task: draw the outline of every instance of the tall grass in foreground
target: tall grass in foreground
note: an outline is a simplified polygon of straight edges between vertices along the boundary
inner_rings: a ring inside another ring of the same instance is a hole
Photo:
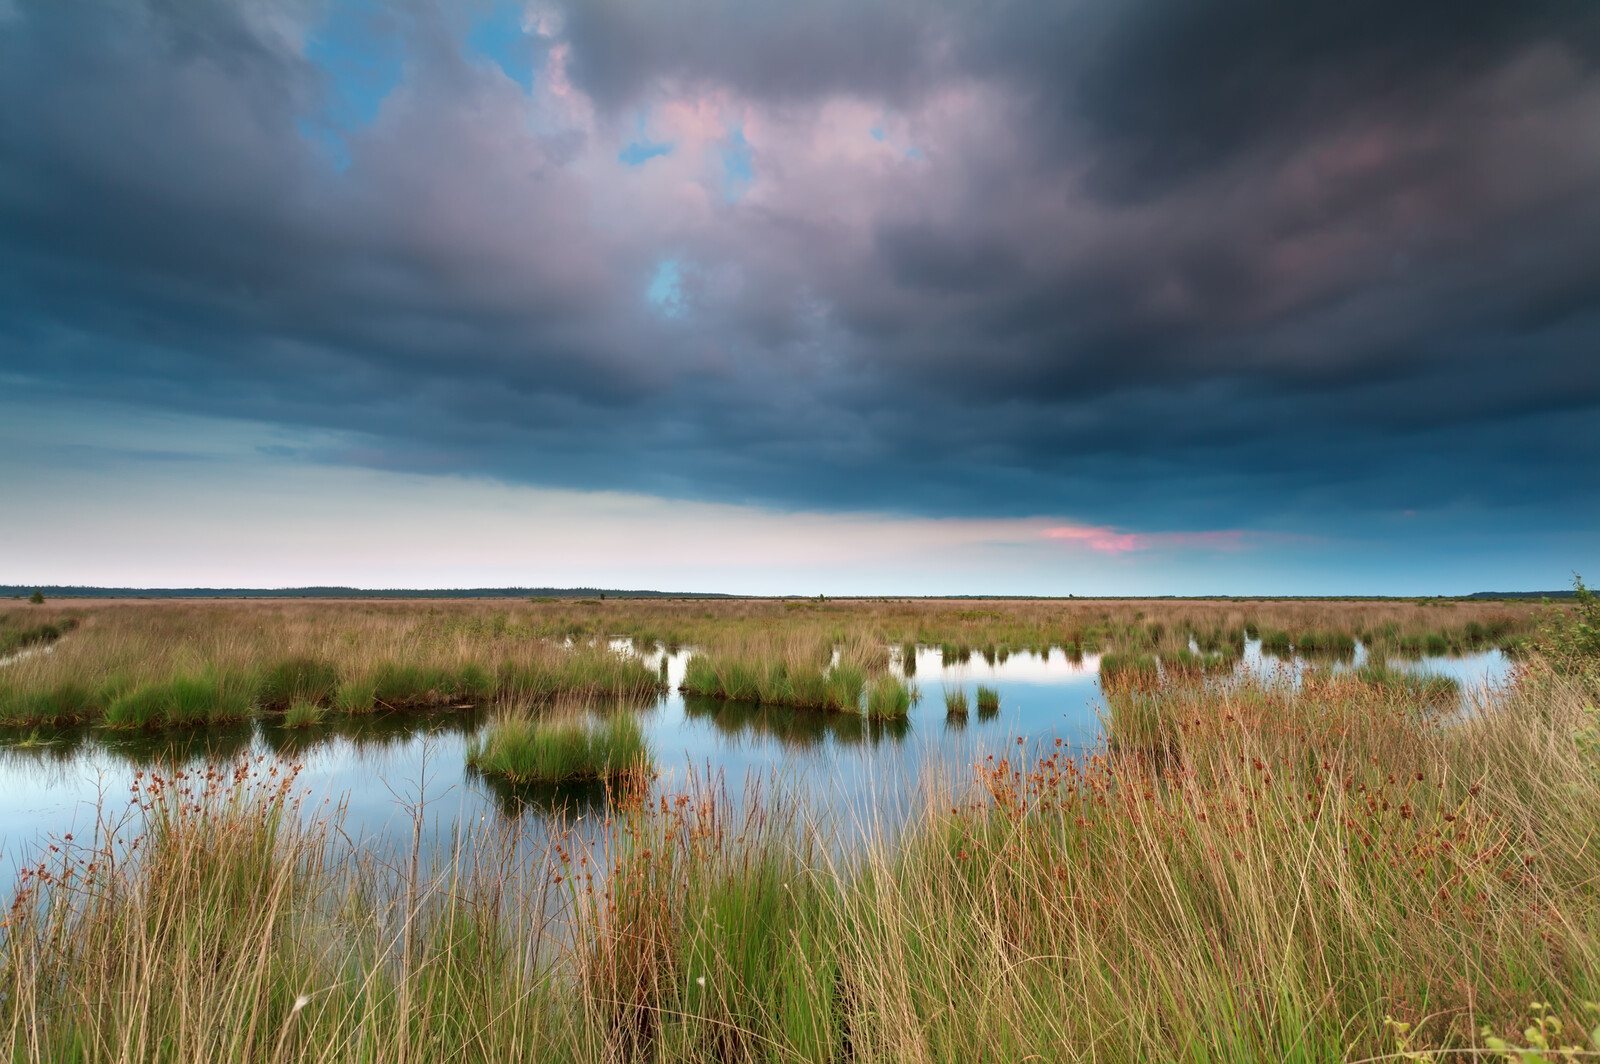
[[[138,858],[100,843],[69,844],[30,871],[0,933],[0,1019],[12,1060],[492,1060],[813,1061],[851,1060],[1338,1061],[1434,1051],[1437,1059],[1479,1059],[1500,1040],[1526,1046],[1529,1021],[1555,1017],[1575,1043],[1597,1022],[1585,1003],[1600,1000],[1600,761],[1591,691],[1555,676],[1528,676],[1504,703],[1449,727],[1361,681],[1158,688],[1171,742],[1159,761],[1134,751],[1073,760],[1061,746],[979,765],[972,786],[933,787],[924,813],[893,840],[883,832],[851,861],[830,857],[829,829],[781,794],[736,817],[712,789],[613,806],[598,868],[578,846],[524,863],[488,839],[465,839],[448,865],[420,878],[361,857],[328,824],[301,819],[288,784],[236,772],[141,784]]]
[[[132,839],[111,837],[123,820],[107,816],[94,841],[79,841],[25,869],[0,934],[0,1024],[8,1059],[15,1061],[344,1061],[505,1060],[547,1043],[564,1012],[550,998],[543,942],[548,879],[522,872],[506,842],[489,832],[459,849],[448,863],[425,876],[398,871],[352,848],[330,820],[305,820],[293,773],[268,775],[243,763],[234,770],[176,777],[146,776],[136,785]]]

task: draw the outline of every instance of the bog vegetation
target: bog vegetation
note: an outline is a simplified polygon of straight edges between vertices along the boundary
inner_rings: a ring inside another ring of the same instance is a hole
[[[60,698],[112,728],[184,724],[226,703],[230,714],[359,714],[382,702],[501,698],[510,706],[469,750],[480,771],[536,781],[636,773],[648,757],[629,711],[573,715],[556,706],[655,690],[660,674],[608,649],[604,636],[698,647],[688,669],[694,711],[758,720],[763,704],[814,707],[816,720],[897,721],[917,695],[900,661],[908,641],[993,660],[1027,646],[1100,654],[1109,743],[1095,750],[1021,744],[955,778],[927,778],[923,811],[901,830],[842,848],[843,825],[820,821],[802,793],[771,792],[734,810],[716,787],[614,787],[597,849],[560,835],[532,856],[499,824],[476,827],[434,863],[389,860],[342,833],[337,813],[300,808],[295,780],[255,762],[140,777],[129,816],[107,807],[101,829],[42,852],[24,872],[0,933],[0,1019],[12,1060],[1183,1061],[1580,1059],[1600,1049],[1600,652],[1593,599],[1565,608],[1374,603],[624,603],[437,606],[109,606],[72,615],[82,622],[52,649],[6,665],[8,699]],[[1435,640],[1460,648],[1500,645],[1520,655],[1515,682],[1463,716],[1445,683],[1390,664]],[[1248,637],[1279,639],[1314,660],[1294,681],[1224,669]],[[950,718],[969,712],[964,689],[942,692]],[[1385,648],[1355,669],[1346,644]],[[982,689],[979,713],[996,709],[999,692]]]

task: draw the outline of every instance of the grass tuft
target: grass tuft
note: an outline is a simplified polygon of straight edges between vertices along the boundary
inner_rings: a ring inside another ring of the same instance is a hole
[[[519,783],[558,783],[632,776],[648,771],[652,757],[636,718],[624,711],[599,724],[586,719],[568,720],[543,720],[511,715],[492,723],[483,734],[468,742],[466,762],[477,771]]]
[[[321,722],[327,710],[323,707],[314,702],[300,700],[291,704],[285,713],[283,723],[287,728],[305,728],[313,726]]]
[[[897,718],[906,716],[916,696],[913,687],[893,675],[885,674],[873,680],[867,688],[866,716],[877,718]]]

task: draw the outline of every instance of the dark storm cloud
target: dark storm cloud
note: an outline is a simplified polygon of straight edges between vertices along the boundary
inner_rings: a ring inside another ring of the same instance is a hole
[[[510,480],[803,506],[893,508],[929,513],[1069,513],[1106,524],[1220,527],[1433,506],[1567,508],[1567,522],[1592,522],[1600,380],[1600,24],[1590,4],[1159,2],[924,4],[595,3],[527,13],[540,70],[531,94],[463,42],[491,5],[396,4],[363,30],[404,56],[402,77],[373,98],[370,124],[341,118],[339,73],[306,57],[344,5],[41,1],[0,7],[0,367],[19,388],[344,431],[359,441],[316,457],[391,468],[490,473]]]

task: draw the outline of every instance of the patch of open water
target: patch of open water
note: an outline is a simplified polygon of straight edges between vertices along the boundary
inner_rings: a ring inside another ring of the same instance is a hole
[[[203,769],[247,754],[273,764],[298,764],[309,812],[343,803],[345,832],[378,846],[410,844],[413,828],[410,807],[422,803],[425,838],[437,845],[471,824],[511,822],[537,836],[560,824],[581,838],[594,836],[605,797],[602,788],[547,790],[509,788],[474,774],[465,764],[465,744],[492,716],[488,709],[373,714],[294,732],[267,721],[186,733],[124,736],[85,731],[0,743],[0,888],[9,889],[19,863],[40,843],[71,833],[81,839],[92,833],[100,810],[114,816],[126,808],[135,772]],[[913,678],[923,696],[903,722],[866,721],[858,716],[729,703],[680,693],[688,651],[666,654],[670,692],[638,713],[656,755],[658,792],[683,789],[694,778],[719,782],[731,797],[774,777],[801,795],[848,837],[896,823],[918,798],[917,784],[930,770],[965,780],[974,761],[1024,741],[1090,747],[1100,735],[1099,655],[1019,652],[991,663],[975,653],[968,662],[944,664],[938,647],[919,648]],[[1396,664],[1455,676],[1466,699],[1509,676],[1510,661],[1494,651]],[[1261,671],[1302,665],[1261,654],[1259,642],[1251,641],[1239,666]],[[947,717],[944,690],[962,687],[972,708],[965,717]],[[980,683],[1000,691],[1000,710],[984,714],[976,709],[975,689]]]

